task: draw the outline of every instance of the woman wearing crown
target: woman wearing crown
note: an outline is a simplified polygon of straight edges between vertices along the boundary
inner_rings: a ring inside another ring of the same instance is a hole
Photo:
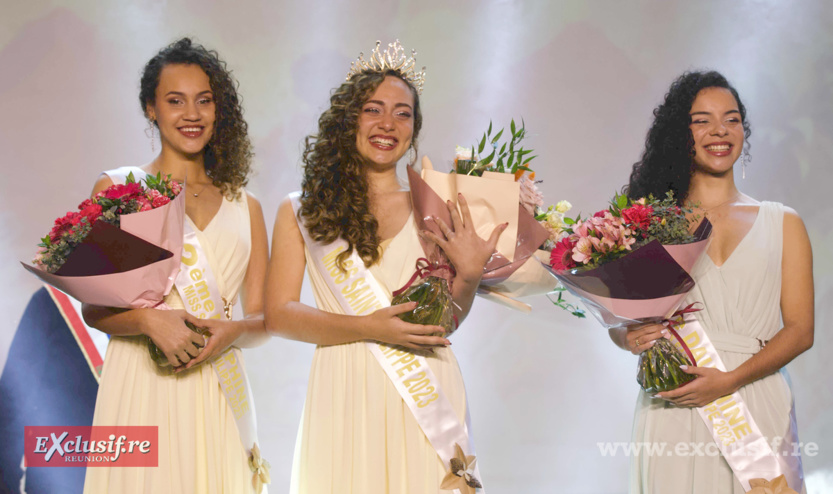
[[[472,492],[479,483],[466,421],[468,411],[461,373],[441,327],[409,324],[395,316],[414,309],[415,303],[388,306],[391,292],[407,283],[423,253],[408,191],[402,188],[396,174],[397,163],[411,147],[414,151],[422,122],[419,101],[425,71],[415,72],[413,55],[407,59],[398,41],[383,52],[377,48],[369,62],[361,56],[343,84],[333,92],[330,108],[320,116],[318,133],[305,139],[303,190],[285,199],[278,210],[267,282],[266,326],[284,337],[316,344],[293,470],[292,493],[436,493],[443,489]],[[465,201],[461,196],[458,207],[449,204],[454,225],[439,225],[446,236],[442,238],[423,232],[424,239],[437,243],[457,269],[451,287],[459,321],[468,313],[484,266],[504,228],[498,227],[486,241],[476,235]],[[299,302],[305,267],[311,281],[317,309]]]

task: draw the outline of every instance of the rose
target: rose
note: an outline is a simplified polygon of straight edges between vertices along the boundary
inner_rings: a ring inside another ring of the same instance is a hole
[[[622,219],[629,225],[640,232],[644,236],[649,228],[653,212],[652,206],[646,206],[639,204],[635,204],[630,207],[621,211]]]
[[[160,196],[153,199],[152,204],[153,208],[157,208],[165,205],[169,203],[170,199],[166,196],[164,195],[160,195]]]
[[[149,200],[149,199],[143,196],[138,196],[140,197],[135,198],[136,202],[138,203],[139,207],[138,211],[140,212],[147,211],[153,209],[153,206]]]
[[[177,181],[173,180],[171,180],[169,186],[170,184],[170,189],[174,195],[175,196],[179,195],[179,192],[180,194],[182,188],[181,184]]]
[[[157,208],[166,204],[170,202],[170,200],[167,196],[162,194],[156,189],[151,189],[147,195],[147,200],[149,200],[153,208]]]
[[[557,270],[563,270],[570,269],[576,266],[576,265],[572,258],[572,253],[575,243],[568,237],[556,243],[551,253],[550,263],[553,268]]]

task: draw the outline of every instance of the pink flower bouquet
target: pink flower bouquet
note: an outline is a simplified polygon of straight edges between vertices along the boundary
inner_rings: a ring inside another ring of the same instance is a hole
[[[682,300],[695,284],[689,273],[707,246],[712,226],[705,218],[694,233],[689,232],[688,211],[678,206],[670,193],[664,200],[657,200],[652,197],[633,202],[624,196],[616,196],[609,209],[600,211],[588,219],[572,221],[571,232],[554,246],[548,267],[567,290],[581,299],[590,312],[607,328],[618,327],[641,322],[660,322],[670,317],[679,307]],[[676,388],[694,377],[679,370],[679,365],[694,365],[667,340],[663,339],[640,356],[638,380],[646,391],[657,392]]]
[[[137,183],[131,173],[125,184],[113,185],[81,203],[78,211],[69,212],[64,217],[57,219],[50,233],[42,239],[38,253],[33,261],[34,267],[23,264],[25,268],[43,281],[65,292],[83,303],[111,307],[136,308],[158,306],[172,287],[179,268],[183,237],[184,203],[183,187],[175,181],[158,176],[148,176],[143,183]]]

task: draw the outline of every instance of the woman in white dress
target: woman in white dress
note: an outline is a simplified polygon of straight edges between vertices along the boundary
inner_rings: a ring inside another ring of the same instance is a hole
[[[158,467],[88,467],[84,492],[155,493],[236,493],[253,491],[253,473],[248,464],[248,445],[242,444],[237,424],[212,365],[205,361],[232,346],[253,346],[267,338],[262,319],[263,286],[268,258],[268,244],[262,212],[258,201],[243,189],[250,171],[251,147],[233,79],[216,53],[183,38],[162,50],[146,65],[141,84],[140,102],[150,125],[160,133],[161,153],[150,163],[141,167],[125,167],[104,172],[94,186],[93,195],[115,183],[123,183],[131,171],[136,180],[159,172],[183,183],[187,177],[186,221],[196,233],[224,301],[234,302],[240,294],[245,320],[198,319],[187,312],[175,286],[164,301],[172,310],[140,309],[131,310],[84,306],[83,314],[88,324],[112,335],[105,358],[93,423],[97,426],[158,426],[158,439],[153,445],[158,451]],[[148,338],[153,341],[176,368],[158,366],[149,355]],[[190,330],[183,322],[187,321],[211,331],[208,339]]]
[[[739,191],[734,180],[734,164],[745,160],[744,143],[750,134],[745,109],[735,89],[717,72],[684,73],[673,83],[663,103],[654,111],[655,121],[649,131],[642,160],[634,165],[627,191],[633,199],[651,194],[661,198],[670,188],[681,203],[693,204],[695,213],[713,223],[712,243],[691,273],[697,284],[683,303],[701,302],[703,309],[695,314],[727,370],[693,366],[687,370],[698,378],[681,388],[652,396],[640,391],[634,423],[633,440],[636,444],[665,445],[663,452],[651,454],[646,447],[632,460],[630,493],[745,493],[727,460],[716,451],[714,438],[696,409],[737,391],[772,449],[789,486],[800,493],[805,490],[792,394],[785,365],[813,345],[814,303],[811,248],[805,226],[795,211],[778,203],[760,202]],[[611,338],[624,349],[638,355],[668,333],[660,324],[611,330]]]
[[[460,369],[440,326],[409,325],[395,316],[415,308],[412,303],[393,306],[362,315],[347,315],[325,279],[340,272],[336,265],[326,273],[318,268],[305,235],[321,246],[344,241],[348,247],[345,256],[355,251],[388,297],[414,274],[416,260],[424,256],[414,219],[409,193],[396,177],[397,162],[415,145],[422,123],[417,87],[422,88],[417,73],[389,68],[357,70],[332,95],[330,108],[320,116],[318,134],[307,138],[303,160],[305,165],[301,197],[284,199],[277,213],[266,292],[266,326],[284,337],[316,344],[293,470],[292,492],[308,494],[436,494],[447,470],[405,402],[366,345],[367,341],[381,342],[426,357],[459,422],[464,422],[468,411]],[[451,288],[460,322],[470,309],[484,266],[505,226],[496,228],[487,241],[477,236],[463,198],[459,199],[461,214],[451,204],[454,226],[441,225],[449,239],[426,235],[443,249],[457,270]],[[312,285],[317,309],[299,302],[305,267]],[[336,264],[350,267],[341,256]]]

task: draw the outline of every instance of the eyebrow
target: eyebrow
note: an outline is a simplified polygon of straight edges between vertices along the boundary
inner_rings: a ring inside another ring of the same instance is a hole
[[[185,96],[185,93],[184,93],[177,91],[169,91],[169,92],[165,94],[165,96],[172,95]],[[197,94],[198,97],[207,93],[209,94],[213,94],[214,93],[210,90],[205,90]]]
[[[701,115],[709,115],[713,114],[710,112],[700,111],[698,112],[692,112],[691,111],[690,116]],[[736,113],[740,114],[739,110],[734,109],[736,110],[730,110],[724,113],[724,115],[726,115]]]
[[[410,104],[404,103],[396,103],[393,108],[402,107],[406,107],[410,109],[412,108]],[[365,103],[373,103],[378,104],[382,106],[386,106],[384,102],[379,100],[370,100]]]

